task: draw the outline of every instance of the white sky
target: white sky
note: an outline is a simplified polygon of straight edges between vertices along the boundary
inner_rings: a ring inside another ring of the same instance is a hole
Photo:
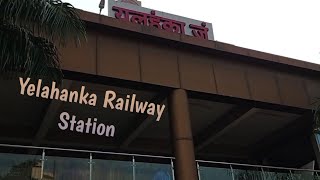
[[[289,57],[320,64],[320,0],[142,0],[142,6],[148,8],[182,16],[203,21],[212,22],[215,40],[247,48]],[[100,0],[62,0],[65,2],[69,2],[77,8],[92,12],[98,13],[99,9],[98,7]],[[102,14],[107,14],[107,7],[105,7]]]

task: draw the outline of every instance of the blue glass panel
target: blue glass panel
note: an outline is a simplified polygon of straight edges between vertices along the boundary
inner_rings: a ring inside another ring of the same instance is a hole
[[[292,180],[292,174],[291,176],[290,172],[265,172],[265,174],[266,180]]]
[[[233,169],[234,177],[235,180],[264,180],[264,175],[262,171],[260,170],[251,170],[237,169]]]
[[[93,160],[93,164],[92,175],[93,180],[132,180],[133,178],[132,162],[128,161],[123,161],[103,160]]]
[[[232,180],[232,172],[230,168],[226,168],[208,167],[200,166],[200,170],[199,168],[201,180],[211,180],[215,179],[224,180]]]
[[[14,154],[6,153],[0,153],[0,179],[3,180],[35,180],[40,179],[41,171],[41,156],[35,155]]]
[[[44,167],[44,177],[45,179],[64,180],[88,180],[90,175],[89,168],[89,159],[76,158],[62,157],[54,157],[48,156],[50,157],[46,157],[46,159]]]
[[[150,163],[136,162],[135,166],[136,168],[136,180],[173,180],[172,175],[171,165],[169,164],[162,164]]]

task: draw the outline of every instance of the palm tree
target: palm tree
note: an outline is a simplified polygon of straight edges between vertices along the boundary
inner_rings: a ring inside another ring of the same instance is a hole
[[[79,44],[81,39],[85,38],[85,29],[84,24],[79,17],[74,7],[68,3],[64,3],[60,0],[0,0],[0,73],[15,72],[23,73],[28,76],[44,76],[57,81],[61,80],[63,76],[60,66],[59,56],[57,47],[61,45],[65,45],[67,41],[74,40],[75,44]]]

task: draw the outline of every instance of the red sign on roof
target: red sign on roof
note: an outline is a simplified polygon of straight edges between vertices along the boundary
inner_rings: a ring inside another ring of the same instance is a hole
[[[213,35],[212,24],[183,17],[170,14],[141,7],[128,2],[132,2],[136,0],[120,0],[127,3],[117,1],[109,0],[109,16],[124,21],[142,25],[156,28],[164,30],[169,32],[182,34],[196,37],[197,38],[205,40],[214,40]]]

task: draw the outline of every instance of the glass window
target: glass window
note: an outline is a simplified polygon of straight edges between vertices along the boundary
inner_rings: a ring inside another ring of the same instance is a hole
[[[41,156],[37,155],[12,154],[8,153],[0,153],[0,179],[9,180],[33,180],[40,179],[41,173]]]
[[[135,169],[136,175],[135,175],[137,180],[173,180],[172,175],[171,165],[169,164],[160,164],[152,163],[136,162],[135,165]]]
[[[93,162],[92,176],[93,180],[132,180],[133,178],[133,171],[132,162],[128,161],[124,161],[104,160],[98,160],[94,159]]]
[[[44,169],[44,179],[48,179],[67,180],[88,180],[90,176],[90,169],[89,158],[87,159],[77,158],[59,157],[48,156],[46,159]]]
[[[243,167],[241,167],[241,169],[233,166],[234,179],[237,180],[264,180],[264,175],[261,169],[257,168],[253,169],[243,169]]]
[[[201,180],[210,180],[214,179],[225,180],[233,180],[232,176],[232,172],[230,168],[224,167],[208,167],[200,166],[200,170],[199,168]]]

